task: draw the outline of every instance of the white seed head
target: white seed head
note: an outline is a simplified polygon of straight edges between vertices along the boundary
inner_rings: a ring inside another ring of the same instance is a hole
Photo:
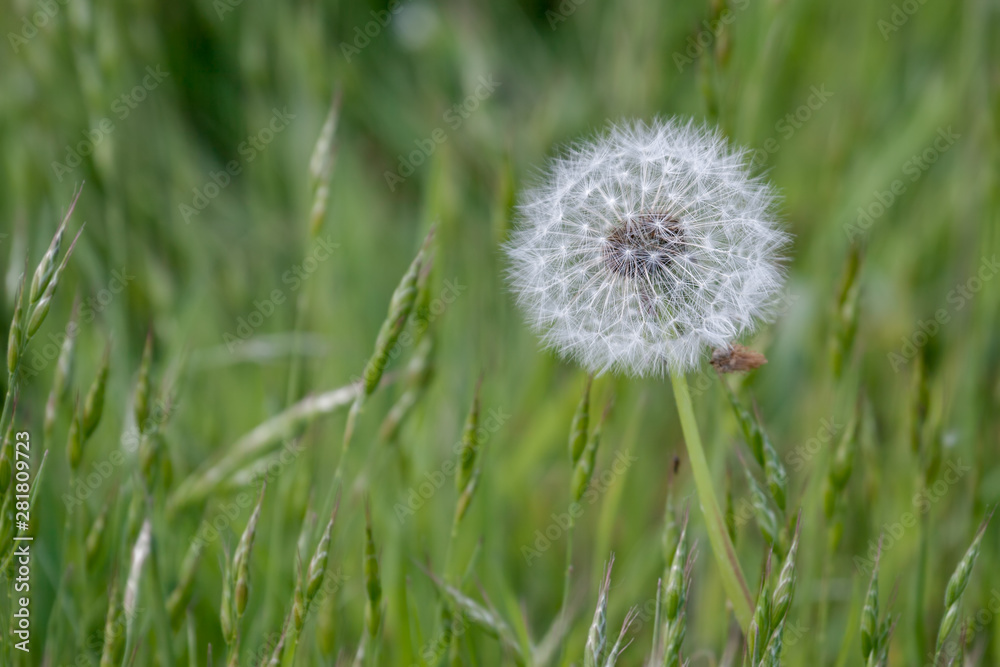
[[[789,241],[774,212],[776,193],[764,180],[751,175],[746,151],[731,148],[717,130],[658,118],[649,124],[639,121],[614,125],[593,141],[573,146],[548,166],[538,184],[520,197],[516,228],[506,248],[510,261],[507,277],[530,321],[547,346],[598,374],[608,371],[647,376],[692,370],[710,349],[725,347],[749,332],[771,313],[783,281],[782,253]]]

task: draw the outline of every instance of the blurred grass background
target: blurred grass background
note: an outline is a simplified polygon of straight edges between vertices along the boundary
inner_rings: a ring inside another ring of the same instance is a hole
[[[380,441],[377,430],[402,388],[381,389],[365,406],[345,469],[347,482],[330,561],[347,578],[335,601],[335,650],[351,655],[363,631],[363,493],[370,494],[386,602],[380,663],[411,664],[436,623],[437,593],[422,568],[441,572],[456,497],[450,477],[414,514],[399,521],[397,506],[454,452],[478,374],[484,374],[482,406],[509,416],[485,445],[483,478],[453,554],[459,564],[478,552],[466,594],[491,600],[510,623],[539,639],[559,609],[565,535],[529,564],[523,553],[568,505],[567,432],[584,373],[540,351],[503,285],[501,251],[517,192],[558,145],[587,136],[617,118],[675,115],[718,123],[735,143],[748,147],[784,197],[784,212],[795,239],[784,314],[750,343],[770,360],[737,390],[756,408],[783,458],[819,435],[823,418],[845,425],[860,393],[867,414],[844,504],[844,538],[829,554],[821,488],[832,446],[824,445],[790,479],[790,506],[804,508],[798,587],[791,618],[801,637],[786,636],[786,664],[857,664],[858,608],[869,578],[853,560],[915,504],[925,467],[910,449],[915,358],[891,359],[940,308],[950,317],[922,348],[943,464],[958,460],[972,469],[929,507],[925,592],[917,595],[922,531],[909,528],[882,557],[883,596],[896,586],[892,664],[924,664],[917,626],[934,642],[947,580],[988,508],[999,500],[1000,281],[986,279],[959,305],[948,298],[1000,250],[1000,67],[1000,6],[995,2],[743,1],[721,10],[703,3],[574,0],[480,4],[407,0],[388,13],[381,3],[295,3],[5,0],[0,55],[0,254],[6,263],[2,321],[9,322],[18,274],[41,257],[79,182],[87,181],[70,229],[87,222],[54,306],[28,357],[64,329],[74,297],[100,299],[117,270],[134,277],[81,328],[71,394],[84,395],[111,340],[111,372],[104,418],[84,454],[84,472],[119,447],[147,329],[155,338],[153,376],[174,382],[177,409],[165,433],[175,485],[293,399],[346,384],[361,373],[395,286],[432,221],[438,223],[432,297],[461,287],[431,324],[433,378],[392,444]],[[670,468],[684,450],[667,383],[606,377],[596,380],[594,412],[615,396],[598,457],[597,478],[626,450],[636,461],[605,485],[577,523],[572,597],[576,612],[565,659],[579,663],[604,561],[616,553],[608,624],[617,627],[627,607],[653,599],[662,569],[660,538]],[[14,424],[51,452],[35,519],[32,665],[54,641],[52,664],[96,664],[99,651],[84,645],[103,626],[109,581],[127,569],[122,550],[134,455],[96,488],[74,520],[88,527],[106,503],[112,507],[105,547],[86,587],[72,589],[57,611],[69,474],[64,452],[72,401],[62,406],[52,442],[43,442],[41,424],[55,362],[46,361],[22,389]],[[345,421],[342,413],[313,421],[301,435],[306,450],[269,485],[252,562],[253,576],[242,649],[248,653],[280,627],[292,597],[300,526],[308,501],[323,522]],[[724,599],[684,461],[673,497],[692,506],[692,533],[701,546],[691,595],[687,654],[722,655],[728,632]],[[336,89],[342,94],[328,212],[321,233],[336,249],[293,289],[287,277],[309,251],[309,158]],[[691,378],[719,490],[729,475],[735,508],[748,494],[734,449],[744,446],[717,379]],[[218,624],[221,568],[250,515],[246,509],[202,557],[192,603],[200,662],[211,642],[219,665],[224,647]],[[153,530],[161,576],[169,587],[200,521],[248,488],[217,489],[208,501],[167,518],[158,505]],[[851,235],[864,247],[855,349],[841,377],[831,374],[829,348]],[[968,615],[987,608],[1000,585],[998,531],[989,530],[964,606]],[[752,587],[767,551],[752,520],[738,528],[736,543]],[[224,340],[276,290],[289,297],[232,353]],[[1000,622],[995,612],[973,640],[981,664],[1000,664]],[[289,342],[303,293],[304,365],[289,394]],[[482,665],[505,661],[495,641],[473,629],[462,645]],[[184,212],[232,159],[241,169],[196,215]],[[267,127],[276,108],[291,118],[262,150],[240,152],[240,144]],[[326,660],[312,619],[298,653],[300,665]],[[147,67],[169,73],[130,108],[119,101],[148,77]],[[622,662],[638,665],[651,640],[652,620],[643,624]],[[958,138],[922,169],[911,162],[950,129]],[[873,212],[898,178],[905,187],[864,230],[858,208]],[[74,168],[66,161],[88,134],[101,137]],[[160,638],[141,643],[136,664],[152,664]],[[414,351],[406,348],[388,369],[401,370]],[[171,640],[186,655],[183,630]],[[824,630],[822,596],[831,596]]]

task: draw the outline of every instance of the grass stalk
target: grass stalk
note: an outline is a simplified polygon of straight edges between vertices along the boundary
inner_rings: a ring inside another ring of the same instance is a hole
[[[569,514],[569,524],[566,530],[566,553],[562,594],[559,612],[559,621],[565,629],[566,634],[569,634],[569,626],[570,622],[569,613],[569,602],[571,586],[573,550],[573,537],[575,522],[571,511]],[[566,654],[567,642],[563,642],[561,646],[560,664],[562,664]]]
[[[706,522],[710,543],[722,576],[723,585],[740,626],[745,630],[751,622],[754,605],[737,557],[735,549],[726,529],[725,521],[714,492],[711,475],[701,441],[685,376],[672,372],[671,380],[686,447],[700,502]]]
[[[920,661],[926,655],[928,643],[925,622],[926,580],[930,546],[930,535],[927,514],[923,514],[918,523],[918,531],[919,547],[917,568],[915,574],[913,614],[911,619],[913,635],[912,640],[915,659]]]

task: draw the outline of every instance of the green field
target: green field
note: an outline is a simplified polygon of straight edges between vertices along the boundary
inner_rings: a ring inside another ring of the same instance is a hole
[[[4,0],[0,54],[0,317],[9,349],[0,455],[0,665],[259,665],[278,653],[285,665],[587,664],[605,563],[615,554],[605,616],[609,650],[630,607],[638,609],[617,664],[645,665],[669,627],[685,629],[681,651],[656,662],[702,665],[777,664],[748,657],[708,537],[669,380],[596,376],[588,404],[594,468],[581,480],[566,450],[588,374],[541,347],[504,280],[505,252],[520,194],[562,145],[591,137],[619,119],[673,117],[717,125],[781,194],[780,214],[793,238],[780,315],[744,344],[768,356],[762,369],[720,380],[707,362],[688,378],[698,425],[742,571],[755,598],[770,555],[769,596],[788,562],[795,593],[783,622],[780,665],[865,665],[872,640],[894,665],[1000,665],[1000,526],[976,533],[1000,499],[1000,7],[995,0],[810,1],[806,0],[436,3],[417,0],[383,3],[103,0]],[[690,580],[670,568],[686,512]],[[30,294],[33,277],[68,257],[49,291]],[[78,190],[80,195],[53,259],[45,254]],[[751,446],[762,428],[770,444],[764,468]],[[686,615],[666,617],[680,585],[686,592]],[[28,528],[17,526],[18,502],[27,503]],[[321,540],[338,496],[329,542]]]

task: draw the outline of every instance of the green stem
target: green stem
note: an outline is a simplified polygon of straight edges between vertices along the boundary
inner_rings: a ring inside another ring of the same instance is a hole
[[[820,598],[819,621],[819,634],[816,648],[817,656],[821,663],[821,665],[826,653],[827,633],[827,627],[829,620],[830,592],[830,580],[832,576],[832,556],[828,553],[823,554],[823,574]]]
[[[575,523],[572,512],[569,515],[569,524],[566,531],[566,538],[567,542],[566,551],[566,563],[564,576],[562,600],[560,609],[563,615],[568,614],[568,605],[570,594],[572,566],[573,538],[573,532]]]
[[[293,667],[295,663],[295,656],[300,634],[294,627],[293,612],[290,610],[285,620],[284,630],[289,638],[287,646],[285,648],[281,658],[281,665],[284,667]],[[308,607],[304,612],[308,615]]]
[[[176,664],[172,645],[173,633],[169,617],[166,611],[166,599],[163,592],[162,579],[160,574],[158,549],[159,545],[154,543],[150,553],[150,569],[147,583],[151,590],[153,626],[159,635],[157,641],[159,652],[165,664]]]
[[[291,636],[289,645],[285,652],[285,657],[282,663],[290,666],[295,664],[295,654],[296,654],[299,637],[299,633],[293,630]]]
[[[705,516],[710,543],[722,576],[723,586],[732,605],[738,622],[745,632],[751,621],[754,603],[744,577],[733,545],[728,535],[724,519],[713,490],[712,478],[703,449],[685,375],[671,373],[671,380],[685,442],[702,510]]]
[[[73,520],[73,515],[67,510],[64,521],[61,544],[60,569],[63,573],[55,592],[53,607],[46,628],[46,637],[59,637],[56,633],[63,613],[71,614],[73,610],[70,602],[66,600],[65,590],[70,584],[69,578],[77,572],[69,561],[68,555],[70,538],[72,534]],[[69,474],[69,489],[75,488],[75,473],[72,469]],[[47,642],[46,650],[49,644],[57,646],[54,642]],[[58,648],[55,658],[58,662]]]
[[[351,405],[347,417],[342,443],[341,454],[336,467],[334,475],[334,483],[331,488],[331,494],[333,489],[342,479],[343,473],[343,469],[347,456],[358,416],[361,411],[365,396],[362,388]]]
[[[919,523],[919,551],[914,594],[915,601],[913,616],[913,647],[918,660],[922,659],[927,649],[927,641],[923,615],[926,584],[926,574],[928,561],[929,543],[929,536],[927,514],[923,514]]]
[[[4,400],[2,412],[0,412],[0,438],[5,437],[8,426],[8,421],[12,418],[13,402],[13,398],[16,393],[16,374],[19,367],[19,362],[13,373],[9,373],[8,378],[7,389]]]
[[[189,667],[198,667],[197,653],[197,638],[194,617],[192,613],[188,610],[186,621],[187,631],[188,661]]]
[[[450,535],[446,548],[442,577],[446,585],[457,585],[451,575],[454,546],[457,540],[459,527],[457,509],[453,519]],[[435,640],[433,645],[438,646],[446,631],[443,622],[446,604],[450,608],[449,613],[452,619],[458,613],[452,604],[442,596],[439,602],[436,613]],[[428,664],[432,665],[436,663],[425,662],[421,654],[420,665]],[[460,587],[459,583],[456,587]]]
[[[446,547],[443,575],[445,582],[449,584],[455,584],[451,575],[453,554],[459,531],[459,523],[457,509],[453,519],[449,540]]]
[[[573,536],[575,521],[572,510],[569,513],[569,524],[566,530],[566,538],[567,542],[566,551],[566,558],[562,596],[560,608],[560,618],[564,626],[563,631],[567,637],[569,633],[569,601],[571,584],[573,541]],[[563,641],[561,647],[559,660],[556,664],[561,666],[564,662],[567,642]]]

